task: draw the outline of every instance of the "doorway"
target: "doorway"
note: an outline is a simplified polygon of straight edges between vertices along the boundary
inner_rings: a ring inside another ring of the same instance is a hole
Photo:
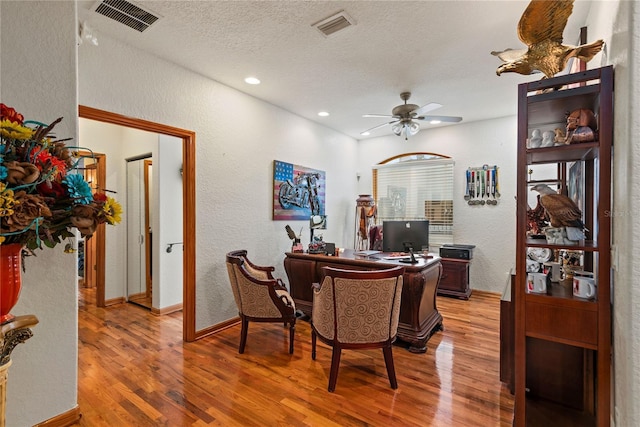
[[[195,133],[190,131],[121,115],[81,105],[79,109],[79,117],[122,126],[180,138],[182,142],[182,157],[183,165],[182,169],[183,211],[183,253],[182,257],[183,273],[183,341],[193,341],[207,332],[198,333],[196,329],[195,314],[195,261],[196,257],[195,240]],[[104,299],[104,287],[102,290]],[[100,298],[96,294],[96,299]]]
[[[126,212],[127,222],[127,261],[126,265],[127,273],[126,297],[128,302],[136,304],[149,309],[153,309],[153,291],[152,272],[153,246],[152,242],[153,230],[151,218],[154,194],[152,187],[152,165],[151,154],[126,159],[127,203],[128,208]]]
[[[93,235],[89,238],[85,237],[78,240],[78,253],[79,261],[77,265],[79,286],[96,290],[94,302],[99,307],[105,307],[104,289],[105,283],[105,268],[104,264],[105,244],[105,224],[99,224]],[[85,180],[90,186],[93,192],[104,191],[106,184],[106,155],[102,153],[97,153],[81,150],[76,154],[82,159],[80,165]]]

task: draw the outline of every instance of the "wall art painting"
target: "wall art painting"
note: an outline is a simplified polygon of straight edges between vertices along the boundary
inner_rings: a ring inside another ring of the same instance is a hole
[[[322,171],[302,166],[275,160],[274,165],[273,196],[273,220],[309,220],[312,215],[325,215],[325,201],[326,173]]]

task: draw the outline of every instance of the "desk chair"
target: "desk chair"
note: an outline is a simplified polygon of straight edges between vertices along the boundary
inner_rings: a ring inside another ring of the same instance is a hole
[[[335,389],[342,349],[382,348],[391,388],[397,389],[397,384],[392,352],[392,344],[396,339],[399,317],[404,267],[397,267],[386,270],[364,271],[344,270],[327,267],[322,267],[325,275],[322,285],[314,284],[312,316],[312,359],[316,360],[316,338],[333,347],[328,391],[332,393]]]
[[[249,321],[260,322],[281,322],[289,326],[289,353],[293,354],[293,348],[296,318],[295,313],[295,303],[280,279],[275,279],[272,274],[274,267],[265,267],[254,264],[248,260],[246,249],[229,252],[226,256],[226,263],[230,282],[242,324],[239,350],[240,354],[244,353],[246,343]]]

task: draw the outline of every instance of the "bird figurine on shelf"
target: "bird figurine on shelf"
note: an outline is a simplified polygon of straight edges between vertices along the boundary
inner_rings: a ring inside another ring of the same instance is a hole
[[[494,51],[490,53],[500,58],[504,63],[497,68],[496,72],[498,76],[506,72],[514,72],[525,75],[542,72],[545,78],[551,78],[565,69],[570,58],[576,58],[585,62],[590,61],[595,55],[601,51],[604,44],[604,40],[598,40],[592,43],[576,46],[562,45],[564,29],[573,10],[573,0],[532,0],[523,14],[518,24],[518,35],[521,41],[527,45],[527,49],[508,49],[498,52]]]
[[[571,198],[565,195],[560,194],[545,184],[537,184],[531,188],[531,191],[535,191],[539,193],[540,197],[540,203],[546,212],[552,228],[558,228],[565,227],[567,238],[572,241],[581,240],[585,238],[585,228],[582,219],[582,212]]]
[[[536,207],[532,209],[527,205],[527,234],[531,237],[536,237],[542,235],[542,230],[547,226],[548,222],[546,212],[544,208],[540,202],[540,194],[538,194]]]

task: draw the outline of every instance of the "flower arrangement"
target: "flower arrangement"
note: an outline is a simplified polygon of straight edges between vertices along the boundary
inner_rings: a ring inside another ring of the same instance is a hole
[[[91,236],[100,223],[115,225],[121,221],[122,208],[116,200],[100,191],[94,193],[78,169],[81,158],[70,151],[63,140],[56,140],[52,134],[53,129],[63,118],[59,118],[49,125],[37,122],[24,120],[24,116],[5,104],[0,105],[0,244],[20,243],[29,250],[42,249],[42,245],[52,247],[66,239],[74,236],[72,228],[77,228],[83,236]]]

